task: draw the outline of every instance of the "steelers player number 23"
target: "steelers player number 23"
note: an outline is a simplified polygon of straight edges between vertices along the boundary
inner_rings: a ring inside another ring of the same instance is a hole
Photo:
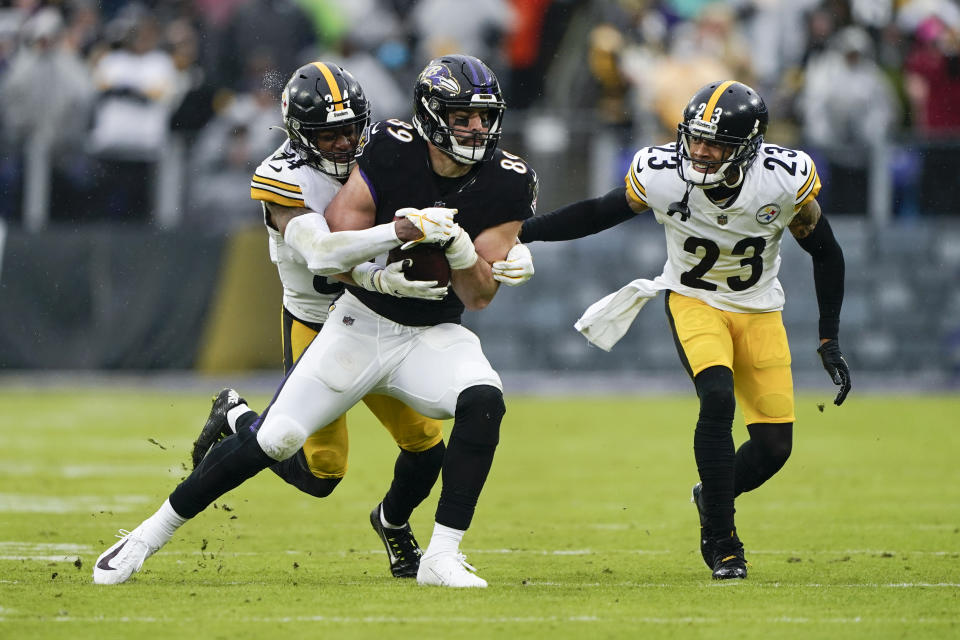
[[[717,284],[703,279],[717,261],[720,255],[720,248],[715,242],[709,239],[696,237],[688,237],[684,243],[683,247],[686,252],[696,255],[703,249],[703,255],[698,264],[688,271],[681,274],[680,279],[681,283],[687,287],[709,291],[717,290]],[[765,238],[751,237],[740,239],[732,249],[731,255],[738,256],[744,256],[740,262],[742,267],[750,267],[750,272],[748,278],[736,277],[728,277],[726,283],[732,291],[744,291],[758,282],[763,272],[763,262],[762,255],[766,242]]]

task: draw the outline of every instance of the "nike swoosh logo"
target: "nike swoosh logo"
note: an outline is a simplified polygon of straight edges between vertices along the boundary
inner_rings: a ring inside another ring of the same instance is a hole
[[[269,167],[276,172],[281,172],[282,168],[282,167],[275,166],[271,164],[268,164]]]
[[[116,549],[109,554],[100,559],[100,560],[96,565],[98,569],[105,570],[116,570],[115,568],[109,565],[109,561],[118,555],[120,551],[124,548],[128,541],[124,541],[123,543],[119,545]]]

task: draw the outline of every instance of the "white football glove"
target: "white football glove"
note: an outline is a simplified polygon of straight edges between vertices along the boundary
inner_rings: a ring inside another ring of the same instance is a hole
[[[403,267],[413,262],[408,259],[391,263],[385,267],[381,267],[373,263],[364,263],[356,267],[351,271],[351,275],[357,284],[367,290],[398,297],[416,298],[431,300],[441,300],[447,296],[448,286],[438,286],[438,281],[407,280],[403,272]]]
[[[517,243],[510,250],[504,260],[494,262],[491,266],[494,280],[509,286],[518,286],[523,284],[533,277],[535,271],[531,251],[523,244]]]
[[[453,217],[459,210],[441,207],[429,207],[422,209],[409,207],[399,209],[395,213],[395,217],[406,218],[419,229],[423,236],[419,239],[406,242],[400,248],[405,250],[419,243],[444,243],[449,240],[454,226]]]

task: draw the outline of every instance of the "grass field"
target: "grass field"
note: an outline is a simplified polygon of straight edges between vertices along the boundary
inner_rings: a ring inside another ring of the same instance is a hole
[[[421,587],[389,577],[385,553],[366,519],[386,488],[394,459],[393,444],[364,408],[351,412],[351,470],[336,492],[321,502],[299,493],[266,471],[190,522],[126,584],[106,588],[91,584],[92,564],[119,528],[131,529],[156,508],[185,473],[191,443],[209,407],[209,393],[87,391],[0,392],[0,638],[220,638],[329,637],[510,638],[514,637],[675,638],[960,638],[960,491],[957,436],[960,397],[853,395],[840,410],[829,404],[827,393],[799,396],[794,456],[769,485],[738,499],[738,524],[752,566],[747,581],[715,584],[698,556],[696,514],[688,495],[695,478],[691,432],[697,405],[689,395],[627,398],[510,398],[497,458],[464,549],[490,588],[460,591]],[[429,539],[438,488],[411,520],[422,544]],[[734,429],[739,441],[746,431],[739,422]]]

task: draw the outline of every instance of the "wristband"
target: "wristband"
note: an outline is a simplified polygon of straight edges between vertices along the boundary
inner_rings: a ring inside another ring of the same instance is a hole
[[[471,268],[477,261],[479,257],[472,241],[468,233],[461,228],[453,241],[445,250],[446,257],[451,269],[455,270],[459,270]]]
[[[367,262],[356,266],[351,270],[350,275],[358,285],[366,290],[374,292],[383,293],[374,285],[377,279],[375,276],[384,269],[372,262]]]

